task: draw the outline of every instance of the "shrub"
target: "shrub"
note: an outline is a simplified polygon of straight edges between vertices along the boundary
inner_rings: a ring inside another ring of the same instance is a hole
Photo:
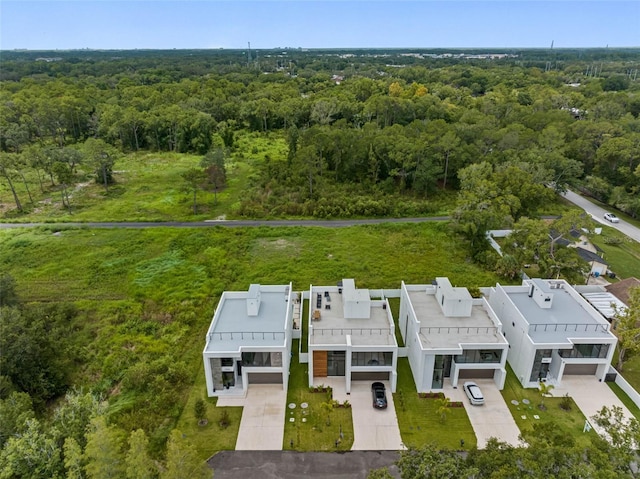
[[[194,407],[194,414],[196,419],[200,422],[205,420],[206,418],[206,405],[203,399],[202,398],[198,398],[195,402]]]
[[[568,393],[566,393],[560,402],[560,408],[566,411],[570,411],[572,406],[571,405],[571,398],[570,398]]]

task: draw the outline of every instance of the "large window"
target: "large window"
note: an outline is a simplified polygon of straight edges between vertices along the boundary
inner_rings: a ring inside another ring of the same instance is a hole
[[[560,350],[559,355],[564,358],[606,358],[609,350],[609,344],[576,344],[571,350]]]
[[[268,367],[275,366],[277,367],[282,365],[281,354],[280,352],[242,352],[242,366],[255,367]]]
[[[352,366],[391,366],[393,359],[393,352],[352,352]]]
[[[500,363],[502,352],[502,350],[466,350],[460,355],[456,355],[454,359],[456,363]]]

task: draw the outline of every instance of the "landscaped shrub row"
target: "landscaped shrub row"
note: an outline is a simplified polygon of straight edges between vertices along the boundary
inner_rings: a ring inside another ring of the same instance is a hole
[[[431,392],[423,393],[425,392],[421,393],[418,393],[418,397],[422,398],[431,399],[441,399],[445,397],[444,393],[440,392]]]
[[[457,401],[453,402],[450,402],[448,405],[449,408],[460,408],[464,407],[464,406],[463,402]]]

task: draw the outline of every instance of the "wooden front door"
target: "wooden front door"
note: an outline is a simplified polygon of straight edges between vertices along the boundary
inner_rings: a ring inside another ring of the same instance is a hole
[[[327,377],[327,351],[313,351],[313,377]]]

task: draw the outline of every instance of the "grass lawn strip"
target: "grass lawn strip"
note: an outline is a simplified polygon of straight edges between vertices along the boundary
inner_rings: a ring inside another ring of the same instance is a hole
[[[293,355],[290,367],[290,375],[285,418],[283,450],[311,451],[347,451],[352,448],[354,436],[352,418],[350,407],[331,407],[331,391],[310,392],[308,385],[308,365],[299,363],[297,354],[298,348],[298,340],[294,340],[292,345]],[[290,404],[295,404],[295,408],[289,408]],[[301,407],[304,403],[308,407]]]
[[[504,399],[512,415],[524,438],[533,431],[533,424],[537,422],[544,423],[550,422],[558,429],[573,437],[578,445],[589,446],[592,438],[598,434],[593,430],[587,433],[583,432],[586,419],[571,397],[568,402],[571,410],[564,410],[560,407],[564,397],[544,397],[544,410],[539,408],[542,398],[538,390],[534,388],[523,388],[511,368],[507,366],[507,376],[504,389],[501,391]],[[527,405],[523,400],[528,400],[530,404]],[[511,401],[518,401],[517,405]]]
[[[477,440],[470,421],[463,406],[449,408],[446,418],[443,422],[438,411],[437,399],[419,398],[407,358],[398,358],[398,378],[397,391],[393,395],[402,441],[408,447],[418,447],[430,443],[435,444],[437,448],[456,450],[462,449],[460,440],[464,440],[464,449],[476,448]]]

